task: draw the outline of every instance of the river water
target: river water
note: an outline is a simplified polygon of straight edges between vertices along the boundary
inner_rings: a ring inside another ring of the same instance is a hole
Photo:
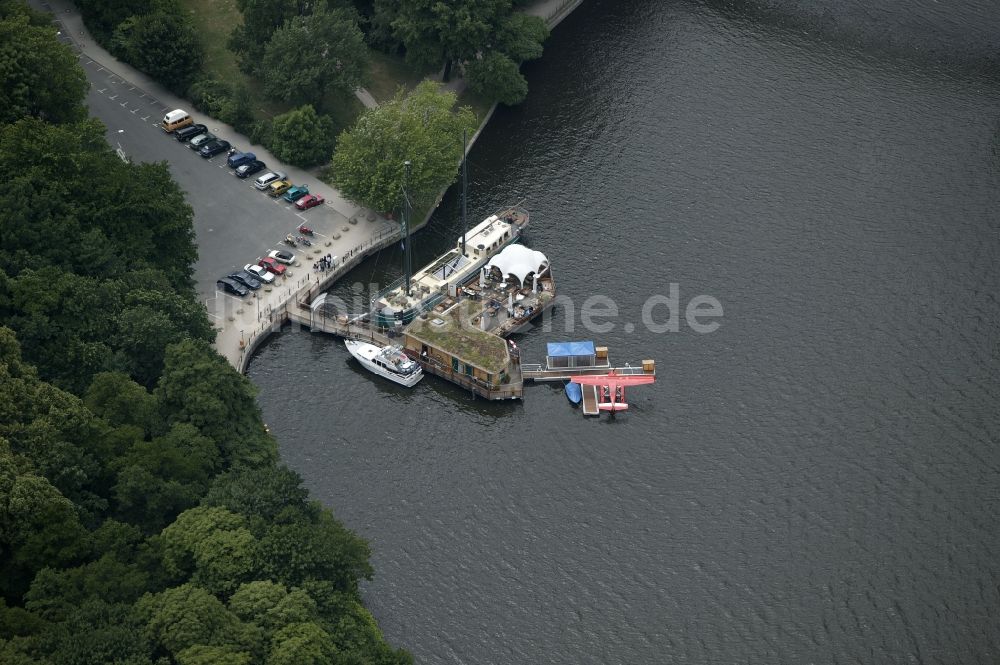
[[[377,574],[364,595],[389,639],[426,663],[993,663],[1000,651],[1000,469],[998,405],[1000,172],[1000,7],[987,0],[885,2],[877,11],[866,2],[662,2],[658,0],[588,0],[555,31],[543,59],[527,68],[532,94],[520,108],[499,110],[470,155],[470,210],[478,220],[493,208],[523,198],[533,214],[526,242],[552,259],[559,292],[577,306],[558,308],[551,331],[536,329],[518,339],[527,360],[541,360],[546,340],[591,339],[609,346],[613,361],[657,360],[658,384],[630,392],[631,411],[614,419],[584,419],[556,386],[529,386],[523,403],[488,404],[430,376],[408,392],[364,373],[335,339],[289,330],[262,347],[248,370],[286,462],[301,473],[314,494],[372,543]],[[640,321],[644,302],[676,285],[681,309],[698,294],[717,298],[725,312],[715,333],[699,334],[682,320],[678,332],[653,332]],[[450,196],[430,226],[417,236],[416,266],[450,246],[461,228]],[[620,313],[606,333],[585,330],[578,309],[594,294],[612,297]],[[351,281],[385,280],[398,275],[398,254],[386,252],[356,270]]]

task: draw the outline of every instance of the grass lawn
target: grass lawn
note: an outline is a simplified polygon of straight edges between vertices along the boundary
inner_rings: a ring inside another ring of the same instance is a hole
[[[217,75],[221,80],[228,81],[244,80],[245,76],[238,69],[235,54],[228,50],[227,45],[230,34],[234,28],[242,23],[242,17],[235,0],[180,0],[181,6],[193,16],[195,26],[200,36],[206,55],[204,67],[207,72]]]
[[[407,63],[400,56],[391,56],[375,49],[369,49],[370,60],[371,64],[368,84],[366,88],[379,103],[387,101],[393,97],[397,89],[401,85],[410,90],[425,78],[434,74],[434,72],[421,70]]]

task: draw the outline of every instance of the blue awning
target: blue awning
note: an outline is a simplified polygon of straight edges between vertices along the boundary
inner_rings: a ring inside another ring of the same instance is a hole
[[[565,357],[594,356],[596,352],[593,341],[575,341],[569,342],[547,343],[547,357]]]

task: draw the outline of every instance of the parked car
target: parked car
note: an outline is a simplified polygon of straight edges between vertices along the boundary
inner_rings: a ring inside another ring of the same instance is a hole
[[[245,271],[238,271],[228,275],[227,277],[243,285],[252,290],[258,290],[261,286],[261,282],[254,278],[252,275]]]
[[[193,124],[193,119],[188,112],[181,109],[176,109],[165,114],[160,126],[165,132],[170,133]]]
[[[239,178],[245,178],[262,170],[266,167],[265,163],[259,160],[255,160],[244,164],[235,169],[235,175]]]
[[[208,142],[217,139],[214,135],[209,132],[205,132],[190,139],[189,146],[192,150],[199,150],[201,146]]]
[[[320,195],[308,194],[297,201],[295,205],[298,210],[305,210],[323,204],[325,201],[324,197]]]
[[[217,139],[203,144],[198,153],[204,158],[210,158],[220,153],[228,151],[230,147],[230,143],[224,140]]]
[[[217,281],[217,289],[227,293],[241,297],[248,295],[248,290],[242,285],[228,278],[222,278]]]
[[[284,178],[287,176],[282,172],[270,172],[258,177],[255,181],[254,186],[259,190],[263,191],[273,182]]]
[[[286,178],[274,181],[269,184],[267,191],[270,196],[275,198],[286,192],[290,188],[293,186],[291,181]]]
[[[286,270],[286,266],[270,256],[258,260],[258,265],[265,268],[270,272],[278,276],[280,276],[284,274]]]
[[[249,164],[256,160],[256,157],[254,153],[246,152],[236,152],[231,154],[230,154],[227,160],[227,166],[234,169],[245,164]]]
[[[295,255],[289,251],[283,250],[273,250],[268,255],[268,257],[285,264],[293,264],[295,260]]]
[[[264,284],[269,284],[273,283],[275,279],[275,275],[267,270],[266,268],[259,265],[250,264],[246,264],[243,269],[245,271]]]
[[[175,138],[180,142],[185,142],[207,131],[207,127],[202,124],[193,124],[175,131],[174,134]]]
[[[289,202],[294,202],[304,196],[309,194],[308,186],[302,185],[292,187],[285,192],[283,199]]]

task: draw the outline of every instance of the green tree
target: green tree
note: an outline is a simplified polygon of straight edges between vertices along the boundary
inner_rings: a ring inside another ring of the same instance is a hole
[[[530,16],[521,12],[513,12],[501,22],[494,41],[494,48],[508,56],[512,60],[518,64],[541,57],[543,51],[542,44],[550,35],[549,29],[541,18],[534,16]]]
[[[238,619],[211,593],[193,584],[187,583],[156,594],[146,594],[136,604],[136,610],[146,625],[146,633],[154,643],[161,646],[171,653],[176,654],[196,645],[216,646],[236,645],[239,641],[240,627]]]
[[[443,188],[455,180],[462,153],[461,137],[463,129],[474,130],[476,126],[475,116],[467,106],[455,110],[456,96],[453,92],[441,92],[437,84],[425,80],[408,97],[399,92],[391,101],[364,112],[353,127],[339,135],[332,164],[334,184],[351,200],[381,211],[394,211],[401,205],[405,160],[412,161],[412,170],[408,183],[409,195],[416,205],[429,205]]]
[[[253,661],[250,653],[233,646],[214,646],[196,645],[183,650],[176,655],[177,665],[250,665]]]
[[[111,603],[99,598],[91,598],[75,608],[64,621],[50,625],[41,635],[39,652],[44,658],[43,662],[55,665],[104,665],[110,663],[121,665],[152,665],[153,646],[144,634],[143,623],[130,604]]]
[[[85,24],[89,30],[99,42],[106,45],[111,38],[116,27],[123,21],[130,17],[135,15],[152,13],[158,5],[166,5],[158,0],[77,0],[76,5],[82,14]]]
[[[336,139],[332,120],[327,116],[317,114],[311,105],[305,105],[275,117],[272,122],[269,147],[273,154],[283,162],[291,163],[301,167],[308,167],[320,164],[330,159]]]
[[[526,80],[520,72],[517,64],[507,56],[493,50],[481,58],[470,61],[465,67],[466,79],[471,90],[489,99],[495,100],[508,105],[515,105],[524,100],[528,91],[528,85]]]
[[[70,49],[57,41],[52,27],[32,25],[29,16],[15,14],[0,20],[0,124],[8,124],[27,116],[58,123],[77,121],[86,115],[82,104],[87,88],[87,80]]]
[[[447,80],[453,62],[467,59],[488,45],[499,24],[511,11],[511,0],[456,0],[448,3],[437,0],[408,0],[402,3],[391,0],[376,0],[376,15],[391,19],[392,31],[405,47],[407,59],[415,64],[425,66],[436,66],[445,65],[445,80]]]
[[[302,520],[312,521],[318,518],[320,511],[318,503],[309,501],[308,491],[302,486],[302,478],[298,473],[284,466],[269,465],[258,467],[241,466],[216,477],[203,500],[203,505],[221,507],[246,517],[251,528],[257,536],[261,535],[266,527],[272,523]]]
[[[0,217],[0,232],[5,248],[4,270],[13,277],[26,268],[52,265],[77,274],[107,279],[152,268],[162,271],[158,283],[147,277],[151,290],[163,290],[164,280],[181,294],[194,294],[190,267],[198,255],[194,245],[193,212],[177,184],[172,181],[166,164],[124,164],[107,145],[104,126],[95,120],[57,126],[29,118],[9,126],[0,126],[0,171],[9,174],[8,186],[0,190],[0,205],[6,214]]]
[[[308,580],[325,580],[331,582],[337,590],[355,593],[359,579],[370,579],[373,572],[369,559],[370,549],[366,541],[347,529],[325,509],[314,523],[302,520],[286,524],[273,524],[260,539],[256,551],[258,559],[256,568],[265,573],[267,577],[289,586],[300,586]]]
[[[272,648],[266,661],[267,665],[323,665],[333,662],[337,653],[332,639],[328,633],[315,623],[305,623],[290,624],[278,630],[272,639]]]
[[[248,579],[254,567],[256,541],[245,525],[243,517],[220,508],[199,507],[185,511],[169,526],[163,530],[162,536],[164,544],[164,562],[166,569],[180,575],[190,574],[192,581],[218,594],[231,594],[240,584]]]
[[[87,408],[113,426],[130,426],[136,428],[139,434],[150,434],[159,429],[158,406],[155,397],[125,374],[120,372],[102,372],[95,375],[84,396],[84,402]]]
[[[133,604],[148,589],[149,577],[135,565],[121,561],[109,552],[97,560],[77,567],[65,569],[45,568],[36,575],[25,597],[26,607],[47,620],[55,622],[67,620],[79,607],[89,600],[98,599],[113,603]]]
[[[187,340],[168,346],[165,354],[164,369],[155,392],[168,424],[189,423],[217,444],[222,454],[222,468],[237,464],[256,465],[275,462],[277,454],[274,442],[264,429],[252,384],[203,341]]]
[[[236,0],[243,18],[243,23],[235,27],[229,38],[228,47],[237,55],[240,69],[251,76],[261,74],[264,50],[274,32],[283,25],[288,18],[299,14],[299,3],[295,0]]]
[[[47,566],[63,566],[71,563],[81,555],[85,532],[77,517],[73,504],[44,478],[27,471],[24,460],[18,460],[10,451],[6,441],[0,439],[0,593],[17,596],[25,590],[27,580],[31,579],[35,572]]]
[[[273,99],[288,101],[299,104],[310,104],[321,109],[326,93],[350,94],[362,84],[367,62],[367,49],[353,13],[343,10],[326,11],[321,4],[311,15],[293,17],[274,33],[265,48],[261,72],[265,93]]]
[[[179,14],[159,11],[154,13],[135,15],[125,19],[115,29],[111,47],[112,52],[175,92],[183,93],[193,81],[200,70],[204,59],[204,52],[197,34],[190,20]]]

